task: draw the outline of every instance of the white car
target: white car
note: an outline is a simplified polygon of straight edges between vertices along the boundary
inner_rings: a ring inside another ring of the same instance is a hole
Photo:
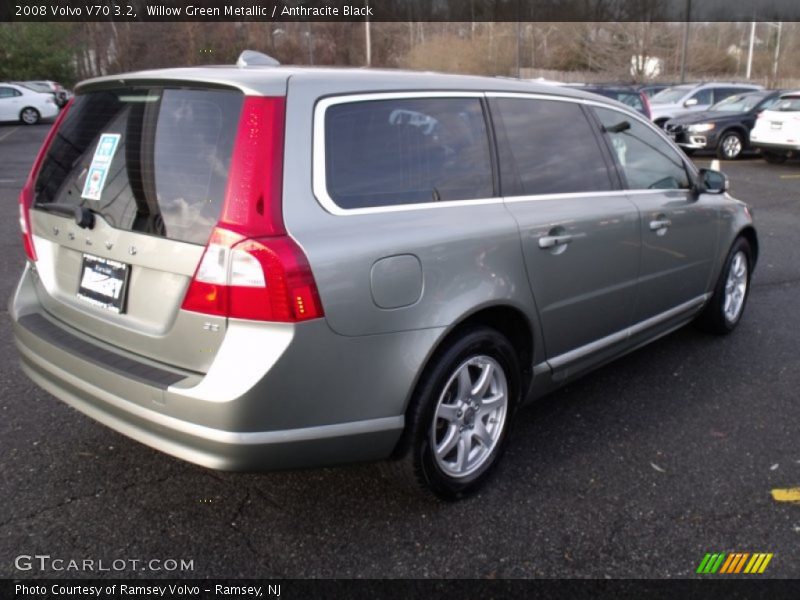
[[[58,115],[59,109],[52,94],[36,92],[20,85],[0,83],[0,121],[20,121],[25,124],[32,125],[43,119],[51,119]]]
[[[33,81],[14,81],[9,83],[22,86],[37,92],[52,94],[55,99],[57,106],[61,108],[66,105],[72,94],[57,82],[46,80],[35,80]]]
[[[767,162],[778,164],[783,163],[791,156],[800,154],[800,91],[783,94],[778,102],[768,109],[760,113],[750,136],[751,146],[760,150],[762,155]]]

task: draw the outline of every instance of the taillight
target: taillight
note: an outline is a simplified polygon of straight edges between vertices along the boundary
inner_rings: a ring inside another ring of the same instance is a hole
[[[323,317],[323,311],[311,270],[302,251],[288,235],[247,240],[241,235],[218,227],[213,232],[181,307],[186,310],[240,319],[293,322]]]
[[[241,319],[292,322],[318,318],[324,315],[317,288],[307,260],[301,248],[286,232],[281,211],[285,98],[262,98],[248,97],[244,102],[229,172],[229,181],[220,221],[213,231],[182,304],[183,310]]]
[[[19,196],[19,222],[22,235],[24,248],[27,258],[32,261],[36,261],[37,257],[33,240],[33,234],[30,221],[30,210],[33,200],[35,182],[47,152],[60,125],[72,104],[71,99],[60,113],[47,135],[32,166],[31,170]]]
[[[651,106],[647,94],[641,91],[640,94],[643,104],[645,111],[645,115],[649,120],[652,114],[651,110]]]

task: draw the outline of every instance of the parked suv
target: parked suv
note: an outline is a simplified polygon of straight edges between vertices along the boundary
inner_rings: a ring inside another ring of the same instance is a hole
[[[780,99],[781,91],[759,91],[731,96],[704,111],[689,113],[667,121],[664,128],[668,135],[674,140],[688,153],[698,150],[709,150],[716,151],[717,156],[722,159],[732,160],[738,158],[742,153],[750,148],[750,132],[753,128],[760,113],[774,105]]]
[[[666,89],[654,95],[650,100],[651,118],[659,127],[663,127],[668,120],[689,112],[700,111],[707,109],[712,105],[732,95],[764,89],[762,86],[748,84],[726,83],[711,83],[678,85]]]
[[[751,144],[759,150],[766,161],[775,164],[783,163],[791,156],[797,156],[800,151],[800,90],[783,94],[777,103],[760,113],[751,135]]]
[[[20,197],[20,218],[27,263],[9,308],[24,371],[43,388],[102,423],[164,452],[214,469],[257,470],[385,459],[388,469],[446,498],[459,498],[484,482],[501,455],[517,407],[696,318],[710,331],[728,333],[740,323],[759,249],[748,206],[728,196],[724,174],[696,168],[665,135],[632,109],[574,90],[500,79],[393,71],[242,66],[160,70],[110,76],[83,82],[43,146]]]

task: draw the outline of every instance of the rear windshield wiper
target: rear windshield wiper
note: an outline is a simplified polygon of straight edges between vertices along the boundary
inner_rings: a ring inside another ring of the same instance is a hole
[[[57,203],[42,203],[40,204],[35,204],[33,208],[38,209],[74,219],[77,225],[82,228],[93,229],[95,222],[95,216],[96,212],[91,208]]]

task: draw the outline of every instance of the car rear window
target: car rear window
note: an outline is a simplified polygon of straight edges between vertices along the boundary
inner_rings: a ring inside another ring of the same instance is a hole
[[[346,209],[493,197],[493,179],[487,130],[480,100],[476,98],[398,98],[334,104],[325,112],[325,159],[327,192],[337,205]]]
[[[219,216],[225,193],[228,172],[243,96],[237,91],[200,89],[157,88],[153,87],[97,91],[77,96],[46,156],[35,186],[35,207],[50,204],[88,207],[100,215],[113,227],[192,243],[205,244]]]
[[[771,108],[771,110],[792,112],[793,111],[800,111],[800,97],[784,97],[779,100],[774,107]]]

